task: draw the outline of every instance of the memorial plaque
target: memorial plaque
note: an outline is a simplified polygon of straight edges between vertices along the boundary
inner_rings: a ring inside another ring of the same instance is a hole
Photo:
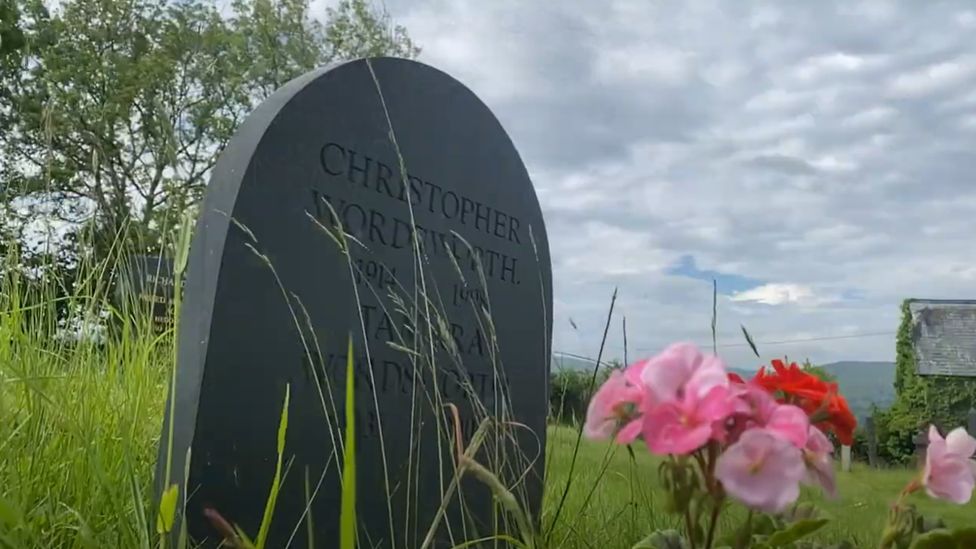
[[[444,547],[509,529],[492,523],[508,521],[484,485],[466,476],[457,491],[449,492],[455,460],[449,403],[460,411],[464,446],[487,416],[501,423],[477,454],[478,461],[499,474],[537,519],[541,504],[551,336],[551,266],[540,206],[526,170],[511,140],[488,108],[469,90],[446,74],[421,63],[388,57],[344,63],[312,72],[285,85],[251,114],[226,148],[215,167],[191,245],[181,317],[175,391],[166,408],[174,414],[172,452],[164,425],[156,489],[171,481],[189,496],[185,518],[191,537],[213,548],[219,536],[203,513],[210,507],[252,536],[258,531],[275,468],[277,429],[287,383],[291,397],[285,453],[288,470],[275,511],[268,547],[305,547],[310,527],[318,547],[334,547],[338,540],[345,375],[348,340],[352,338],[355,359],[359,534],[361,547],[420,547],[443,500],[452,502],[431,547]],[[192,450],[186,485],[182,481],[187,449]]]
[[[966,300],[909,300],[909,308],[911,315],[912,329],[911,333],[918,375],[926,375],[976,377],[976,301]]]
[[[172,259],[162,256],[138,255],[125,258],[122,263],[116,288],[116,296],[122,306],[137,318],[141,315],[148,317],[149,322],[155,332],[160,333],[173,327],[174,307],[174,267]]]

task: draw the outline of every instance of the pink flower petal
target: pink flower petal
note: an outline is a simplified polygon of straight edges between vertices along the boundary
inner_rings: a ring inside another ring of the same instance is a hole
[[[671,454],[684,455],[692,452],[703,446],[711,437],[711,424],[702,422],[692,422],[681,407],[673,403],[666,403],[656,407],[644,417],[644,438],[649,450],[653,453],[659,455],[667,455]]]
[[[801,451],[789,442],[763,429],[751,429],[742,434],[738,442],[726,449],[716,464],[716,476],[722,483],[727,493],[751,508],[770,513],[781,512],[799,497],[799,482],[804,478],[805,472]]]
[[[811,426],[809,436],[806,445],[807,448],[812,451],[819,454],[832,454],[834,449],[833,445],[824,433],[818,428],[814,426]]]
[[[791,405],[780,405],[773,410],[765,425],[768,430],[777,435],[789,441],[799,448],[805,447],[808,441],[809,427],[809,419],[805,412],[798,407]]]
[[[629,385],[621,372],[615,370],[594,395],[588,406],[586,419],[584,425],[584,435],[591,439],[599,440],[611,437],[618,427],[621,420],[620,410],[627,405],[639,405],[642,393],[639,388]]]
[[[702,400],[696,403],[695,416],[703,421],[710,422],[723,421],[733,413],[734,409],[734,405],[731,394],[727,388],[720,386],[716,386],[703,396]]]
[[[804,451],[804,457],[807,467],[807,483],[813,485],[819,485],[830,499],[836,497],[835,471],[832,457],[833,447],[828,438],[818,428],[811,426],[809,430],[809,434]]]
[[[643,427],[643,422],[639,419],[630,422],[619,431],[617,435],[617,442],[621,444],[630,444],[640,435]]]
[[[717,357],[708,357],[704,359],[701,367],[696,370],[688,381],[686,391],[694,392],[700,397],[704,396],[707,392],[716,387],[728,387],[730,384],[724,365]]]
[[[968,460],[955,458],[943,461],[926,480],[926,488],[929,496],[949,501],[958,504],[964,504],[968,503],[976,483]]]
[[[964,428],[958,427],[949,433],[945,439],[948,451],[951,453],[964,458],[969,458],[976,453],[976,439],[969,435]]]
[[[971,461],[965,453],[971,449],[965,433],[959,434],[955,431],[943,440],[934,426],[930,426],[929,439],[923,476],[926,491],[932,497],[960,504],[968,503],[976,486],[976,475]]]
[[[624,373],[626,380],[634,386],[638,386],[642,385],[641,374],[650,362],[650,359],[643,359],[625,368]]]
[[[691,364],[682,360],[676,353],[667,351],[650,360],[641,373],[641,382],[657,401],[663,402],[675,399],[688,380],[691,375]]]

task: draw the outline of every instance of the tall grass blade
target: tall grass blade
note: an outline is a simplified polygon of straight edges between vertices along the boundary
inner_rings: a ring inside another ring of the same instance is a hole
[[[174,522],[179,490],[178,485],[174,484],[168,487],[163,494],[161,500],[159,513],[157,518],[156,529],[158,534],[164,535],[171,531]]]
[[[285,398],[279,426],[277,441],[277,458],[275,474],[263,517],[261,526],[255,544],[258,549],[264,549],[266,544],[280,488],[281,474],[282,465],[288,422],[288,410],[290,398],[290,384],[286,384]]]
[[[572,485],[573,475],[578,457],[582,441],[584,423],[581,422],[577,430],[576,440],[565,485],[551,523],[545,537],[548,540],[556,526],[567,499]],[[589,399],[593,393],[602,360],[603,354],[611,323],[618,290],[616,287],[613,292],[601,343],[600,350],[596,359],[587,394],[587,399]]]
[[[716,334],[717,320],[717,283],[716,279],[713,279],[713,294],[712,307],[711,330],[713,345],[713,354],[717,355],[717,338]]]
[[[761,358],[756,345],[753,339],[750,334],[747,330],[745,326],[740,324],[741,329],[746,340],[749,346],[757,357],[757,358]]]
[[[345,406],[346,418],[345,441],[343,455],[343,466],[340,521],[340,549],[356,549],[356,459],[355,440],[355,407],[353,346],[351,335],[348,342],[347,359]]]
[[[622,319],[622,325],[623,347],[623,354],[624,366],[627,366],[629,364],[628,349],[627,334],[627,330],[626,315]]]

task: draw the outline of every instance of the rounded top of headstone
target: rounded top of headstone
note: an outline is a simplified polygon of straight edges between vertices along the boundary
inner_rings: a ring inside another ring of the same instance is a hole
[[[494,155],[492,174],[523,180],[526,184],[518,186],[525,193],[516,200],[524,201],[541,217],[541,207],[527,171],[511,138],[489,107],[466,85],[440,69],[416,60],[386,56],[378,56],[337,62],[311,71],[288,82],[255,109],[228,144],[215,168],[205,206],[225,212],[234,210],[237,186],[253,166],[258,145],[268,148],[267,139],[291,141],[301,138],[315,139],[316,128],[359,135],[359,142],[372,147],[383,141],[392,146],[395,162],[406,160],[403,166],[392,165],[394,172],[404,168],[409,172],[419,160],[456,154],[458,164],[470,159],[473,154],[483,158]],[[541,255],[548,257],[547,237],[541,222],[531,227]]]

